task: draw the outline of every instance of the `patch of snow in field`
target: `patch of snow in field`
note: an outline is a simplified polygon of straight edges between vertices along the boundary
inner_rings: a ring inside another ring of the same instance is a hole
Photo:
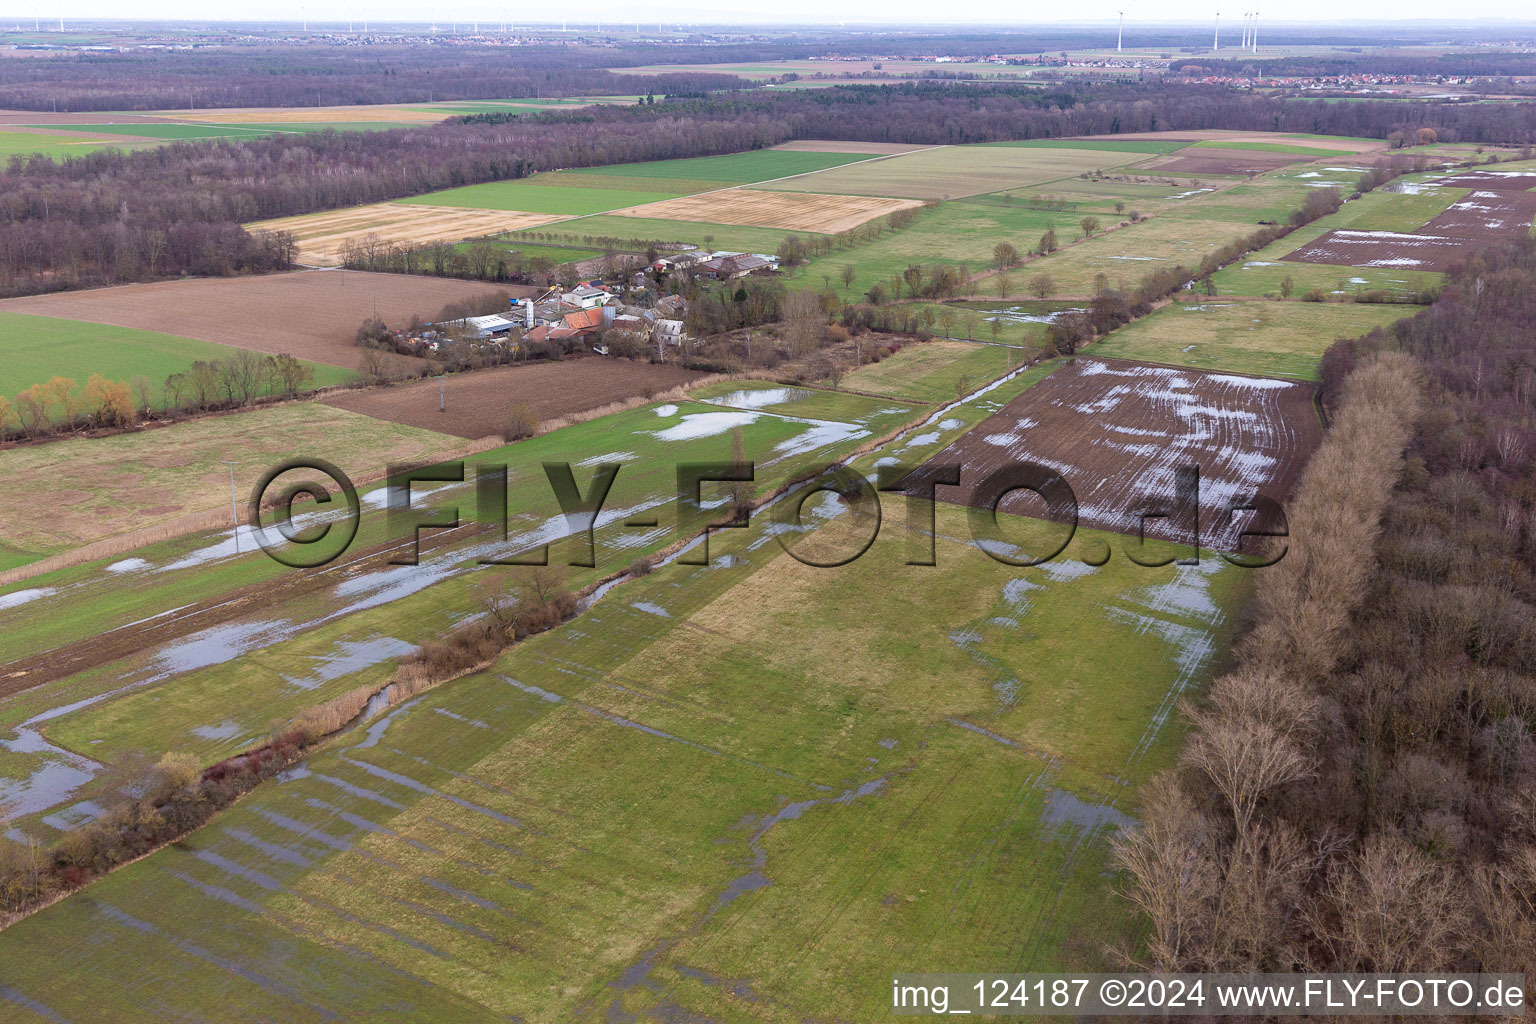
[[[615,452],[602,455],[591,456],[575,463],[575,467],[586,468],[604,464],[632,462],[639,459],[638,454],[630,452]]]
[[[125,573],[148,567],[150,563],[142,558],[132,557],[108,565],[105,571],[112,573]]]
[[[1424,261],[1405,257],[1379,259],[1366,261],[1362,266],[1369,267],[1414,267],[1423,265]]]
[[[812,392],[800,388],[780,387],[779,388],[743,389],[722,396],[703,400],[710,403],[739,409],[750,410],[762,409],[767,406],[787,403],[810,397]]]
[[[758,413],[745,411],[730,412],[686,413],[678,423],[661,430],[648,432],[661,441],[678,441],[693,440],[722,434],[738,426],[750,425],[760,418]]]
[[[192,734],[203,739],[212,740],[231,739],[241,734],[243,726],[231,719],[225,719],[221,724],[199,726],[191,730]]]
[[[1244,269],[1259,267],[1272,267],[1281,266],[1282,264],[1278,262],[1268,261],[1249,261],[1244,263]]]
[[[658,416],[663,418],[672,416],[677,414],[678,410],[678,406],[674,404],[666,404],[657,407],[655,411]]]
[[[1216,191],[1212,188],[1199,188],[1166,197],[1164,198],[1173,200],[1186,198],[1203,193]]]
[[[1167,261],[1167,258],[1162,257],[1142,256],[1116,255],[1107,256],[1107,259],[1123,261]]]
[[[1087,312],[1084,308],[1068,308],[1047,313],[1033,313],[1026,311],[1021,307],[1015,306],[1005,309],[993,311],[993,315],[983,318],[988,322],[995,321],[1014,324],[1025,323],[1052,324],[1065,314]]]
[[[1009,447],[1021,443],[1023,439],[1022,435],[1010,433],[998,433],[986,435],[983,439],[984,442],[991,445],[1002,447]]]
[[[867,431],[855,425],[836,421],[808,421],[810,428],[795,436],[780,442],[773,449],[781,456],[804,454],[825,447],[846,441],[868,436]]]
[[[13,592],[0,596],[0,610],[19,606],[56,593],[56,588],[32,588]]]
[[[1247,388],[1259,390],[1275,390],[1295,387],[1293,383],[1279,380],[1224,374],[1211,374],[1207,379],[1225,384],[1229,386]]]
[[[1406,242],[1417,244],[1441,242],[1447,240],[1440,236],[1433,236],[1420,234],[1395,232],[1386,230],[1372,230],[1340,229],[1333,232],[1338,238],[1352,240],[1388,240]]]

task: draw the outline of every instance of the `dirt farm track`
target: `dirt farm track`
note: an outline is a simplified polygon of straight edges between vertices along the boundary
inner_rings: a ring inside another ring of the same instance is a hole
[[[678,366],[593,357],[502,367],[445,377],[443,383],[446,411],[439,412],[439,380],[426,379],[400,385],[337,394],[325,399],[326,404],[385,420],[469,438],[478,438],[498,433],[506,426],[512,405],[525,401],[542,422],[617,402],[659,394],[704,375]]]
[[[391,324],[402,324],[416,314],[430,321],[444,305],[498,290],[520,298],[534,289],[430,277],[346,271],[298,271],[270,275],[187,279],[0,300],[0,310],[144,329],[275,354],[284,352],[320,363],[356,370],[360,363],[354,335],[364,319],[376,315]]]

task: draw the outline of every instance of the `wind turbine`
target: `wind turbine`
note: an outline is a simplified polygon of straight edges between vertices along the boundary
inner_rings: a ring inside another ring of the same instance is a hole
[[[1119,12],[1119,28],[1117,36],[1117,53],[1122,52],[1123,48],[1123,27],[1124,13],[1123,10]]]
[[[1213,51],[1219,50],[1219,9],[1216,13],[1215,33],[1213,41]]]
[[[1250,36],[1250,47],[1252,53],[1258,53],[1257,42],[1257,26],[1258,12],[1254,11],[1252,16],[1253,20]]]

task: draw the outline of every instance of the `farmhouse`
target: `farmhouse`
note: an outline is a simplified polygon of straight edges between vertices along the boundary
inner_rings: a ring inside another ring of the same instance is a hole
[[[712,254],[701,249],[681,253],[661,258],[651,265],[651,269],[660,272],[664,271],[690,269],[699,265],[710,259]]]
[[[461,328],[471,332],[475,338],[482,339],[497,337],[503,337],[514,328],[521,326],[521,322],[515,318],[503,315],[488,315],[484,316],[468,317],[432,325],[441,329]]]
[[[717,280],[731,280],[741,278],[754,273],[766,273],[777,269],[776,261],[764,256],[752,254],[734,254],[713,258],[699,265],[697,272],[699,276]]]

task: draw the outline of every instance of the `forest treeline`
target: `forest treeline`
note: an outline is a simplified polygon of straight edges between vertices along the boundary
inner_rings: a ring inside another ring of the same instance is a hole
[[[1414,972],[1444,970],[1530,972],[1536,965],[1536,428],[1536,244],[1527,241],[1477,256],[1448,277],[1438,302],[1411,319],[1331,347],[1323,366],[1331,427],[1291,502],[1289,550],[1278,566],[1260,572],[1253,622],[1230,670],[1190,714],[1194,728],[1179,765],[1145,789],[1140,828],[1117,843],[1130,894],[1152,920],[1147,960],[1163,969]]]
[[[1536,75],[1536,55],[1525,53],[1473,52],[1405,54],[1372,54],[1368,59],[1358,55],[1289,55],[1256,61],[1249,57],[1221,57],[1206,55],[1175,60],[1170,65],[1174,71],[1193,64],[1226,74],[1255,74],[1270,77],[1325,77],[1360,74],[1499,78]]]
[[[1375,137],[1433,127],[1441,140],[1528,144],[1536,140],[1536,103],[1455,106],[1401,102],[1331,104],[1235,93],[1196,86],[1085,84],[1042,90],[1017,85],[977,86],[913,83],[776,92],[735,92],[682,101],[533,116],[504,124],[451,123],[378,132],[337,132],[184,142],[132,153],[105,151],[58,163],[44,157],[14,158],[0,178],[0,294],[21,294],[185,274],[216,275],[277,269],[291,261],[292,240],[283,236],[253,236],[240,227],[243,222],[394,199],[467,184],[521,177],[543,170],[708,155],[756,149],[799,138],[949,144],[1149,131],[1237,128]]]
[[[611,39],[602,47],[574,40],[536,46],[479,45],[462,40],[451,46],[422,46],[374,38],[359,46],[319,40],[301,45],[283,41],[189,50],[130,49],[0,63],[0,108],[48,111],[153,110],[255,106],[308,106],[645,93],[647,79],[623,75],[624,68],[657,64],[692,65],[805,59],[851,49],[848,35],[834,31],[803,30],[784,38],[690,43]],[[858,35],[857,52],[898,58],[944,53],[954,57],[1014,54],[1018,63],[1063,51],[1105,45],[1104,31],[1040,27],[1019,34],[982,30],[952,34]],[[1502,76],[1536,74],[1536,58],[1492,51],[1417,56],[1371,56],[1368,68],[1385,73]],[[1245,57],[1218,57],[1204,53],[1206,34],[1142,27],[1136,32],[1137,47],[1162,50],[1188,64],[1227,67],[1235,73],[1253,61]],[[1366,61],[1348,54],[1263,60],[1265,74],[1331,75],[1361,71]],[[651,83],[658,94],[751,86],[735,76],[682,71]],[[931,74],[960,77],[995,74],[989,65],[935,64]],[[1329,43],[1381,46],[1379,37],[1330,29]],[[1302,41],[1306,34],[1277,28],[1266,46]],[[843,74],[848,67],[828,61],[826,73]]]
[[[138,50],[119,53],[86,53],[62,59],[6,61],[0,68],[0,108],[51,111],[173,110],[263,106],[289,107],[437,102],[460,100],[643,94],[649,89],[662,93],[751,87],[751,83],[733,75],[682,71],[656,76],[618,75],[603,66],[615,60],[611,50],[583,47],[455,47],[450,50],[421,46],[380,45],[365,47],[268,46],[257,50],[211,48],[192,52]]]

